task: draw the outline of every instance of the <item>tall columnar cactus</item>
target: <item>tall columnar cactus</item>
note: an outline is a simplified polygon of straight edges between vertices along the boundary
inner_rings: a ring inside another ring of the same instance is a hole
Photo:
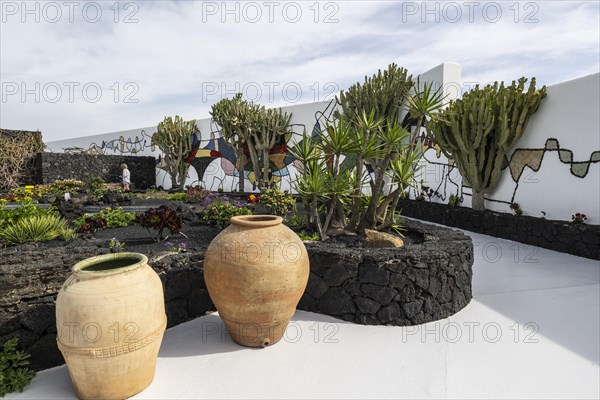
[[[221,129],[221,135],[234,149],[236,153],[237,163],[236,167],[238,171],[239,185],[239,191],[244,193],[244,169],[245,159],[243,146],[246,144],[255,124],[255,115],[259,107],[247,102],[242,99],[242,94],[238,93],[231,99],[222,99],[211,107],[210,115],[212,116],[213,120]]]
[[[288,114],[280,109],[267,109],[261,107],[256,129],[250,137],[257,151],[262,152],[263,167],[262,170],[262,178],[257,176],[261,190],[267,187],[269,180],[270,162],[269,153],[280,138],[288,132],[291,118],[291,114]],[[256,152],[253,159],[253,164],[259,165]]]
[[[192,148],[192,135],[199,133],[195,120],[186,121],[177,115],[174,120],[170,117],[165,117],[163,121],[157,125],[157,132],[153,135],[152,140],[165,155],[165,167],[171,178],[172,182],[172,186],[183,190],[189,166],[185,161]]]
[[[400,68],[392,62],[385,71],[378,70],[378,73],[370,77],[365,77],[364,83],[357,83],[348,88],[346,91],[342,91],[337,99],[338,103],[342,106],[343,114],[358,121],[363,114],[368,115],[374,111],[374,119],[393,122],[398,118],[401,106],[405,104],[406,99],[414,85],[412,77],[405,68]]]
[[[499,181],[506,152],[522,137],[529,119],[538,109],[542,99],[546,96],[546,86],[536,90],[536,81],[533,77],[526,92],[525,90],[527,79],[523,77],[509,86],[504,86],[504,82],[485,86],[482,90],[478,86],[463,95],[462,99],[450,102],[449,107],[440,113],[440,118],[430,121],[427,127],[428,132],[434,142],[440,146],[445,155],[456,163],[462,176],[472,188],[472,207],[477,210],[485,209],[484,194],[494,190]]]
[[[277,139],[287,132],[291,116],[279,109],[267,109],[262,106],[244,100],[239,92],[231,99],[224,99],[213,105],[210,113],[215,123],[221,127],[221,136],[236,150],[237,164],[239,179],[239,191],[244,192],[244,185],[243,170],[245,162],[244,145],[246,145],[252,163],[253,171],[261,189],[267,185],[269,172],[269,152],[277,142]],[[261,172],[259,152],[262,153],[263,163],[262,174]]]

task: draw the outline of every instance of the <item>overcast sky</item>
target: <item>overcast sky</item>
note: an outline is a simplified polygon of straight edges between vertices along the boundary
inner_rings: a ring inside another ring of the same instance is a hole
[[[208,117],[211,104],[240,90],[248,98],[269,106],[280,106],[321,100],[394,62],[417,75],[443,62],[461,63],[463,82],[486,82],[535,76],[540,84],[548,85],[598,72],[600,63],[600,17],[598,1],[444,2],[401,2],[385,1],[231,2],[171,2],[41,2],[1,1],[2,15],[0,34],[0,77],[2,88],[0,127],[10,129],[41,130],[45,141],[49,141],[156,125],[164,116],[177,114],[189,119]]]

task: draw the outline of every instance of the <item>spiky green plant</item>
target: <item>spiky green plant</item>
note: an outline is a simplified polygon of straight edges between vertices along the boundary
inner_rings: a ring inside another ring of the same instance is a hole
[[[417,118],[422,124],[441,107],[443,97],[429,85],[419,92],[407,71],[393,64],[385,71],[380,71],[375,75],[341,93],[338,99],[342,112],[337,114],[333,124],[328,124],[315,140],[306,137],[292,149],[292,154],[302,163],[304,172],[298,179],[296,188],[308,210],[310,222],[322,240],[333,230],[362,233],[367,229],[388,230],[398,226],[396,208],[400,197],[408,187],[415,185],[418,168],[419,153],[411,138],[411,120]],[[402,123],[399,117],[403,109],[412,116]],[[364,196],[365,186],[370,187],[370,196]]]
[[[498,184],[501,174],[506,152],[515,145],[524,133],[529,119],[538,109],[542,100],[546,95],[546,86],[536,90],[536,79],[532,78],[528,88],[524,88],[528,79],[523,77],[509,86],[496,82],[483,88],[478,86],[463,95],[462,99],[450,102],[449,107],[440,113],[441,118],[433,120],[427,125],[427,130],[432,140],[440,146],[444,154],[455,162],[466,184],[472,187],[472,208],[478,210],[485,209],[484,194],[492,192]]]
[[[171,178],[173,186],[183,191],[189,165],[185,161],[192,148],[192,135],[200,133],[195,120],[184,121],[180,116],[175,116],[175,120],[171,117],[165,117],[163,121],[157,125],[157,132],[153,135],[152,142],[158,146],[165,156],[165,167]]]
[[[0,231],[0,241],[9,245],[13,245],[31,242],[41,242],[55,239],[61,237],[67,240],[73,237],[74,231],[69,228],[66,220],[54,215],[42,215],[23,218],[14,224],[3,227]]]

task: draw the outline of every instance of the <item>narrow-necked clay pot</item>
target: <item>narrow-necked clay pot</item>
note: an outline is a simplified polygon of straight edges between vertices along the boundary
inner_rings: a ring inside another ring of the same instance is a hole
[[[66,362],[77,396],[83,399],[122,399],[130,397],[145,389],[153,380],[157,358],[166,324],[163,290],[160,278],[148,264],[147,256],[136,253],[116,253],[89,258],[78,263],[73,268],[73,272],[61,288],[56,301],[57,342]]]
[[[282,217],[270,215],[233,216],[230,225],[213,240],[207,250],[204,263],[204,278],[211,298],[234,341],[242,345],[252,347],[265,347],[276,343],[281,339],[307,284],[309,273],[309,261],[306,249],[302,241],[293,231],[282,223]]]

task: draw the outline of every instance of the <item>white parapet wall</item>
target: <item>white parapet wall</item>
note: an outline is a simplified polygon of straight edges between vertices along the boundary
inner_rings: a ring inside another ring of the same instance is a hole
[[[600,75],[598,73],[547,87],[547,97],[543,100],[537,113],[532,116],[523,137],[507,155],[507,163],[495,192],[486,195],[486,208],[510,213],[510,203],[518,203],[525,215],[570,221],[572,215],[578,212],[586,214],[590,224],[600,224]],[[431,201],[446,202],[451,193],[463,199],[462,205],[469,207],[471,203],[471,189],[463,185],[462,179],[456,168],[448,164],[447,158],[433,145],[424,154],[423,185],[432,190]]]
[[[588,216],[588,223],[596,224],[600,223],[600,82],[600,73],[550,86],[538,112],[532,116],[524,136],[507,157],[508,162],[498,186],[494,192],[486,196],[486,208],[510,213],[510,203],[518,203],[526,215],[569,221],[573,213],[582,212]],[[198,148],[195,158],[209,165],[200,177],[196,168],[190,168],[187,185],[200,184],[212,190],[236,191],[238,181],[234,154],[221,138],[218,129],[209,118],[196,120],[201,133],[197,136]],[[60,152],[75,148],[102,154],[152,155],[157,158],[157,185],[168,189],[171,185],[168,175],[160,167],[160,151],[150,143],[157,126],[46,143],[49,151]],[[271,160],[277,169],[274,174],[282,189],[292,189],[298,168],[286,148],[301,140],[304,132],[309,135],[334,120],[335,100],[284,107],[285,111],[292,114],[292,134],[272,153]],[[471,191],[463,182],[457,170],[440,151],[439,147],[425,139],[422,143],[423,153],[422,186],[411,192],[413,198],[423,191],[429,201],[446,202],[451,194],[459,196],[464,206],[470,206]],[[461,96],[461,67],[455,63],[444,63],[417,76],[420,87],[426,82],[433,82],[435,88],[442,87],[447,101]],[[253,173],[246,171],[245,191],[256,191]]]

